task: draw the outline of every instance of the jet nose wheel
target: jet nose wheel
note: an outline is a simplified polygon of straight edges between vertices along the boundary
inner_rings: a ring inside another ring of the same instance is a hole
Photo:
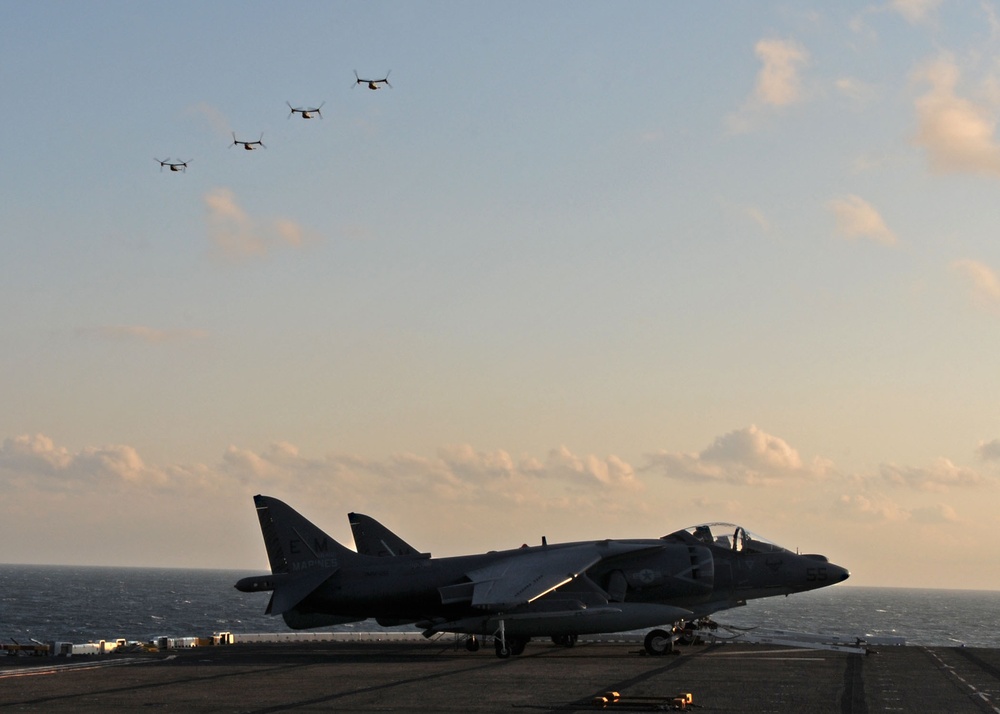
[[[673,641],[669,633],[661,629],[654,629],[647,634],[644,641],[644,648],[647,654],[657,656],[668,654],[673,651]]]

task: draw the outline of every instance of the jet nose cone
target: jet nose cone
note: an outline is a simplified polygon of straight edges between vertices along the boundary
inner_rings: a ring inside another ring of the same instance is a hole
[[[850,577],[850,571],[845,568],[838,566],[833,566],[833,578],[834,582],[842,582],[846,580]]]

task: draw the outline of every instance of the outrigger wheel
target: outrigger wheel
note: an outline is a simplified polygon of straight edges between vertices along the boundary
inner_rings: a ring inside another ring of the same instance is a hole
[[[506,637],[506,649],[503,641],[499,638],[494,638],[496,657],[507,658],[512,655],[517,656],[523,653],[530,638],[522,637]]]
[[[647,654],[657,656],[668,654],[673,651],[673,641],[670,634],[664,630],[660,629],[654,629],[647,634],[644,641],[644,648]]]

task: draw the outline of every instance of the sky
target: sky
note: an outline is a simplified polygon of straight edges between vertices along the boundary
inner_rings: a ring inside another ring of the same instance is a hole
[[[374,516],[416,547],[443,557],[547,541],[657,537],[696,523],[726,520],[801,552],[822,553],[853,572],[849,585],[1000,589],[996,507],[1000,493],[1000,130],[1000,2],[946,0],[724,4],[643,2],[31,2],[0,0],[0,452],[0,562],[267,570],[252,498],[257,492],[280,498],[348,546],[350,510]],[[322,108],[322,118],[289,117],[289,106]],[[376,92],[355,84],[355,74],[392,83]],[[246,152],[232,141],[260,139],[266,148]],[[185,173],[160,168],[167,159],[189,162]]]

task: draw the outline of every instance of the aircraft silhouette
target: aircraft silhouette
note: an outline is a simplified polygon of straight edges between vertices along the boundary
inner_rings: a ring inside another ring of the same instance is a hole
[[[160,160],[154,157],[154,160],[160,164],[160,170],[162,171],[163,167],[168,167],[171,172],[186,172],[187,165],[193,160],[172,162],[169,157],[165,160]]]
[[[359,77],[356,69],[354,72],[356,79],[356,83],[351,86],[356,86],[359,84],[365,84],[371,90],[376,90],[381,89],[379,85],[384,84],[390,88],[393,86],[388,82],[388,77],[392,70],[387,71],[385,78],[381,79],[364,79]]]
[[[413,624],[427,636],[447,632],[469,635],[466,644],[471,651],[479,648],[478,636],[493,636],[498,657],[520,654],[531,637],[551,637],[557,644],[572,645],[578,635],[651,628],[644,645],[649,654],[669,652],[680,623],[691,622],[720,610],[745,604],[747,600],[812,590],[847,580],[850,572],[819,555],[801,555],[756,536],[738,525],[714,523],[683,529],[658,539],[602,540],[531,546],[474,555],[438,558],[417,550],[370,516],[349,514],[357,552],[346,548],[280,500],[259,494],[254,499],[272,574],[242,578],[234,587],[243,592],[272,591],[266,613],[280,614],[291,629],[322,627],[374,618],[383,626]]]
[[[246,150],[250,151],[255,150],[258,146],[266,149],[267,147],[263,144],[262,139],[263,133],[261,133],[260,138],[255,141],[247,141],[237,140],[234,132],[232,133],[233,141],[229,148],[235,145],[241,145]]]
[[[290,108],[289,118],[297,113],[300,114],[302,119],[312,119],[315,115],[322,119],[321,109],[325,102],[321,103],[318,107],[312,108],[301,107],[299,108],[293,107],[287,100],[286,103]]]

